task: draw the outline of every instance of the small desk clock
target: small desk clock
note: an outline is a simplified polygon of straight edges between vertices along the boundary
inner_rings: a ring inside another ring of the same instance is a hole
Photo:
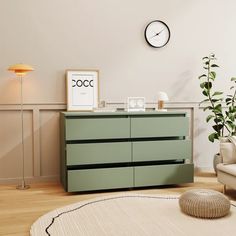
[[[131,111],[145,111],[145,98],[143,97],[128,97],[128,103],[127,101],[128,107],[128,109],[126,110]]]

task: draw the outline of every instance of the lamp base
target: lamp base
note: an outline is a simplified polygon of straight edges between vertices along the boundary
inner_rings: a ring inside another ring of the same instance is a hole
[[[26,185],[24,180],[22,180],[22,184],[17,186],[16,185],[16,189],[21,190],[25,190],[30,188],[30,185]]]
[[[21,190],[25,190],[30,188],[30,186],[28,185],[23,185],[25,186],[19,185],[15,187],[17,188],[15,189]]]

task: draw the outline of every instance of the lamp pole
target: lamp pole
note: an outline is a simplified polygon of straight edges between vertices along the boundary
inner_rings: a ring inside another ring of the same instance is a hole
[[[19,76],[20,80],[20,89],[21,87],[20,96],[20,101],[21,119],[21,135],[22,151],[22,178],[21,185],[19,185],[15,188],[22,190],[30,188],[30,186],[25,184],[25,175],[24,171],[25,167],[24,160],[25,156],[24,145],[24,128],[23,105],[23,75],[21,75]]]

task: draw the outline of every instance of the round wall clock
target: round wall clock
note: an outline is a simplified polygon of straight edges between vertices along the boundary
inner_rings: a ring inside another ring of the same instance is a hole
[[[160,48],[164,46],[169,42],[170,36],[170,31],[168,26],[164,22],[159,20],[156,20],[151,22],[146,26],[144,34],[146,40],[149,45],[155,48]]]

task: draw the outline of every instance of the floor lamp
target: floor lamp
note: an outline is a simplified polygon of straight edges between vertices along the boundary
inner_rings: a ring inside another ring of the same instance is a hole
[[[24,167],[24,130],[23,111],[23,77],[29,72],[34,70],[31,66],[24,64],[16,64],[9,67],[8,70],[14,72],[16,75],[20,80],[20,93],[21,105],[20,109],[21,113],[21,134],[22,152],[22,178],[21,185],[19,185],[15,188],[22,190],[24,190],[30,188],[30,186],[25,184]]]

